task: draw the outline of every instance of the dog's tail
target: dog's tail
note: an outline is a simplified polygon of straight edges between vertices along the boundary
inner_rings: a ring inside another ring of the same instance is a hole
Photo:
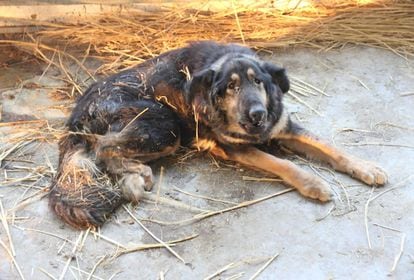
[[[123,199],[121,191],[115,187],[110,177],[100,170],[94,161],[94,153],[88,153],[89,143],[79,135],[69,135],[62,138],[59,144],[60,155],[58,171],[56,176],[53,181],[49,196],[49,205],[57,215],[67,223],[77,228],[86,228],[92,226],[99,226],[103,224],[108,217],[115,209],[121,205]]]

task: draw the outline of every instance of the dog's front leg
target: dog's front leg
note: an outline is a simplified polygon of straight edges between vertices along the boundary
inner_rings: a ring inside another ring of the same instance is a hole
[[[387,181],[387,175],[381,168],[377,167],[374,163],[357,158],[339,150],[320,140],[296,124],[290,121],[288,128],[285,131],[274,136],[274,139],[278,140],[280,144],[295,152],[301,153],[308,157],[330,164],[335,170],[345,173],[369,185],[384,185]]]
[[[231,160],[250,167],[254,169],[258,169],[276,175],[282,179],[283,181],[297,189],[302,195],[325,202],[331,200],[331,191],[329,185],[314,175],[305,171],[293,163],[287,160],[280,159],[270,154],[264,152],[254,147],[249,146],[236,148],[232,147],[220,147],[218,146],[209,151],[213,154],[226,160]]]

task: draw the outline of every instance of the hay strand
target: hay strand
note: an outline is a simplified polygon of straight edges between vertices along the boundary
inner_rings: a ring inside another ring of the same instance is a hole
[[[185,194],[192,197],[195,197],[211,201],[218,202],[226,204],[237,205],[237,203],[225,200],[214,198],[202,195],[191,193],[178,188],[179,187],[174,187],[173,189],[178,192]],[[205,211],[203,212],[207,212],[209,211]]]
[[[135,222],[136,222],[153,238],[158,242],[161,244],[172,254],[185,264],[186,264],[185,260],[177,253],[171,248],[171,246],[166,243],[156,236],[146,227],[139,221],[125,205],[123,205],[123,207]]]
[[[233,267],[237,266],[237,264],[233,262],[221,268],[215,272],[208,276],[203,279],[206,280],[210,280],[218,276],[224,272],[228,270],[233,268]]]
[[[392,187],[384,191],[379,193],[373,197],[370,196],[365,205],[364,214],[364,220],[368,245],[370,250],[372,248],[369,231],[368,222],[368,211],[370,203],[385,194],[389,192],[399,188],[403,186],[408,182],[410,182],[413,177],[414,179],[414,175],[410,175],[412,176],[409,176],[397,183]],[[373,187],[371,194],[373,193],[374,189]]]
[[[105,254],[104,256],[103,256],[96,262],[88,276],[86,280],[90,280],[92,278],[95,271],[99,265],[101,263],[105,260],[106,256]]]
[[[395,257],[392,268],[391,269],[390,273],[393,274],[396,269],[400,259],[404,251],[405,242],[406,238],[406,234],[404,232],[401,237],[400,249],[399,251]]]
[[[157,248],[161,248],[165,247],[161,244],[140,244],[138,245],[129,247],[118,252],[117,253],[115,257],[118,257],[124,254],[126,254],[138,251]],[[199,236],[198,234],[193,234],[193,235],[179,239],[169,241],[165,242],[171,246],[175,246],[177,242],[178,243],[184,242],[190,240],[191,240]]]
[[[5,210],[4,212],[3,204],[1,198],[0,199],[0,212],[2,224],[6,233],[6,235],[8,239],[11,253],[14,258],[16,255],[12,239],[10,232],[9,225],[7,220],[7,216]]]
[[[81,240],[84,233],[83,230],[79,235],[75,243],[74,244],[73,248],[70,255],[69,255],[64,267],[64,268],[59,278],[57,279],[62,280],[63,280],[67,271],[69,267],[70,263],[75,255],[76,251],[78,250],[78,246]]]
[[[47,276],[51,279],[56,280],[57,280],[53,275],[44,269],[40,267],[38,269]]]
[[[9,249],[3,242],[0,238],[0,245],[4,248],[11,259],[16,268],[21,279],[23,280],[25,279],[20,268],[20,267],[17,262],[11,251]]]
[[[349,146],[379,146],[390,147],[405,148],[414,149],[414,145],[397,144],[391,143],[372,142],[364,142],[352,143],[348,143],[344,142],[346,143],[341,143],[342,145]]]
[[[255,274],[250,277],[249,280],[253,280],[257,278],[273,261],[279,256],[279,253],[276,254],[272,257],[261,267],[260,268],[256,273],[255,271]]]
[[[183,225],[188,224],[205,219],[210,217],[228,212],[253,205],[283,194],[290,192],[294,190],[294,188],[289,188],[284,190],[264,197],[257,199],[243,202],[231,207],[215,211],[212,211],[194,216],[191,218],[183,220],[170,222],[166,222],[157,220],[147,220],[152,222],[164,225]]]
[[[150,192],[145,192],[143,197],[143,201],[148,202],[154,202],[156,205],[161,204],[175,208],[198,213],[205,213],[209,211],[209,210],[202,209],[191,205],[188,205],[182,202],[160,196],[158,198],[157,194],[154,194]]]

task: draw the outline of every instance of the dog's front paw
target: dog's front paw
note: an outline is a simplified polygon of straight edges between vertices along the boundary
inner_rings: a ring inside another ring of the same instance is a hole
[[[348,168],[348,172],[352,177],[357,179],[369,185],[381,186],[387,183],[387,176],[386,172],[371,162],[358,160],[352,162]]]
[[[326,182],[322,180],[317,177],[310,174],[307,174],[305,177],[300,180],[299,184],[295,186],[298,190],[303,196],[318,200],[322,202],[327,202],[331,200],[332,198],[332,192],[330,187]]]

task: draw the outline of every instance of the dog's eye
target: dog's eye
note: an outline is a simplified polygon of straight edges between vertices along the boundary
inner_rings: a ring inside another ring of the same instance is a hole
[[[228,89],[234,90],[235,86],[235,83],[234,82],[230,82],[227,87],[228,87]]]
[[[255,77],[254,81],[256,84],[260,84],[261,82],[261,80],[260,80],[256,78]]]

